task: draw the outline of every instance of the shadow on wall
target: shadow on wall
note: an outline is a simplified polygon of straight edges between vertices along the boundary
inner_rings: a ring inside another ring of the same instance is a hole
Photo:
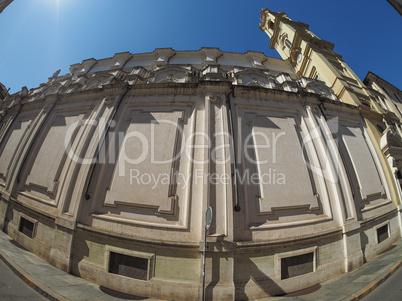
[[[89,247],[87,242],[79,234],[79,232],[77,232],[73,239],[72,250],[71,258],[70,260],[71,270],[70,268],[71,273],[82,278],[79,267],[79,263],[85,258],[89,258]]]
[[[363,263],[366,263],[367,261],[365,254],[366,254],[366,246],[367,246],[369,242],[368,237],[364,232],[361,232],[360,235],[361,247],[363,255]]]
[[[205,293],[206,300],[213,300],[214,290],[220,281],[224,282],[221,278],[221,273],[226,269],[220,265],[222,265],[222,263],[228,266],[230,265],[229,261],[234,257],[234,273],[235,277],[240,278],[238,281],[234,280],[235,290],[235,300],[248,300],[256,295],[250,296],[247,295],[247,284],[256,285],[261,289],[261,297],[283,295],[287,293],[273,280],[262,271],[258,267],[250,258],[241,257],[241,261],[236,261],[236,257],[233,253],[233,247],[227,242],[222,241],[214,246],[217,250],[217,252],[212,253],[212,273],[211,282],[206,286]]]
[[[228,258],[232,257],[231,253],[227,251],[230,247],[231,246],[226,246],[224,245],[228,243],[223,241],[224,237],[223,236],[219,237],[218,238],[219,243],[215,245],[219,252],[214,253],[213,251],[212,256],[213,254],[212,261],[212,273],[211,282],[206,286],[205,291],[205,296],[206,300],[213,300],[214,290],[214,289],[219,282],[220,281],[221,261],[222,260],[227,260],[225,261],[231,260]]]
[[[4,221],[3,230],[2,228],[3,232],[4,232],[10,235],[9,230],[9,224],[13,221],[14,217],[14,212],[11,207],[13,207],[8,205],[7,208]]]
[[[241,282],[236,282],[236,300],[246,300],[250,299],[247,294],[246,289],[247,291],[246,285],[251,281],[255,283],[267,296],[274,296],[283,295],[287,293],[273,280],[264,273],[258,267],[251,259],[247,258],[242,264],[248,268],[244,271],[239,271],[239,273],[245,274],[247,271],[247,277],[244,277]]]

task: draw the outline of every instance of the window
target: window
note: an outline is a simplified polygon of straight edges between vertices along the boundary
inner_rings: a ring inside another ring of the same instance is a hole
[[[295,256],[283,258],[281,260],[281,279],[286,279],[297,276],[313,272],[314,270],[314,252],[304,254]]]
[[[292,42],[288,39],[285,40],[285,44],[290,50],[292,47]]]
[[[393,93],[398,103],[399,101],[400,103],[400,100],[398,96],[394,93]]]
[[[269,29],[273,29],[272,30],[274,29],[274,25],[275,25],[273,21],[269,21],[268,25],[269,23]]]
[[[387,109],[387,108],[384,101],[381,97],[377,97],[377,100],[379,101],[377,101],[383,109]]]
[[[399,107],[397,107],[399,106],[395,104],[395,108],[396,107],[398,112],[402,115],[402,113]]]
[[[152,276],[151,272],[152,268],[152,257],[150,258],[139,257],[126,255],[113,252],[110,252],[109,263],[109,273],[111,273],[136,279],[143,280],[149,280]]]
[[[380,243],[388,238],[388,224],[385,225],[377,229],[377,239],[378,243]]]
[[[30,238],[33,238],[34,234],[34,229],[35,223],[21,216],[20,219],[20,221],[18,231],[22,233]]]

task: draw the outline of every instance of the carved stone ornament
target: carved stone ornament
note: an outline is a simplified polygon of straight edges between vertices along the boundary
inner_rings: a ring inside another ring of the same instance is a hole
[[[105,100],[105,104],[108,105],[112,104],[114,100],[114,97],[110,96],[106,97],[105,96],[104,102]]]
[[[310,107],[311,111],[314,115],[318,115],[319,113],[318,109],[315,107]]]
[[[53,75],[52,78],[54,79],[58,77],[61,71],[61,69],[57,70]]]
[[[222,102],[222,98],[219,96],[210,96],[209,99],[210,102],[215,105],[220,105]]]

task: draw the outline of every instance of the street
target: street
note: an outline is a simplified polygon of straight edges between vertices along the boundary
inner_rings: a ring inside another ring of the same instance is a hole
[[[25,300],[36,301],[45,301],[49,300],[37,292],[16,275],[1,259],[0,261],[0,300],[13,301]],[[402,292],[402,268],[400,268],[383,283],[362,299],[365,301],[397,301],[401,300]]]
[[[21,300],[44,301],[48,299],[41,295],[32,288],[21,279],[0,259],[0,300]]]
[[[375,289],[362,299],[365,301],[379,301],[377,300],[386,301],[398,301],[402,299],[402,268],[399,268],[397,271]]]

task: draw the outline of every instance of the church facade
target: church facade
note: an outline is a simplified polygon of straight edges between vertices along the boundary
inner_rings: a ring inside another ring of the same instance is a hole
[[[270,58],[259,52],[235,53],[223,52],[215,48],[203,48],[197,51],[178,51],[168,48],[140,54],[123,53],[101,60],[90,59],[71,66],[69,74],[61,75],[57,72],[39,87],[9,95],[0,104],[0,226],[19,244],[61,269],[111,289],[140,296],[176,300],[198,299],[202,294],[202,257],[204,231],[207,231],[205,276],[207,300],[244,300],[284,294],[306,288],[357,268],[390,246],[401,237],[399,162],[402,146],[398,128],[401,116],[386,109],[380,102],[382,92],[363,84],[333,50],[333,45],[313,35],[306,24],[292,21],[283,13],[276,13],[264,9],[260,27],[271,39],[271,47],[277,49],[284,59]],[[208,230],[204,226],[204,213],[209,206],[214,213]]]

